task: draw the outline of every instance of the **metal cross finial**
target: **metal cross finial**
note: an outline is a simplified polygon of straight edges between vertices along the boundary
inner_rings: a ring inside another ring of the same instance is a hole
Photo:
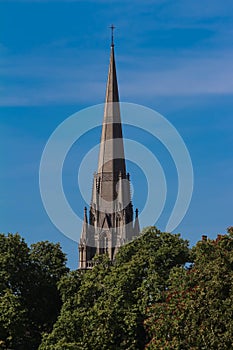
[[[114,46],[114,31],[115,27],[113,24],[110,26],[111,32],[111,46]]]

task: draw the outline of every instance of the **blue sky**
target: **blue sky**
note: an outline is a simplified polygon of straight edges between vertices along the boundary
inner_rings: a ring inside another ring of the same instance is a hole
[[[115,38],[118,77],[121,101],[141,104],[157,110],[173,124],[182,136],[189,150],[193,163],[195,183],[192,201],[187,214],[175,232],[179,232],[193,244],[204,234],[213,238],[218,233],[224,233],[228,226],[233,225],[232,214],[233,182],[233,114],[233,49],[232,45],[233,27],[233,0],[220,0],[134,1],[74,1],[39,0],[33,1],[0,0],[0,82],[1,166],[1,232],[19,232],[29,244],[41,240],[60,241],[72,268],[77,267],[77,245],[57,230],[50,221],[41,203],[38,181],[38,169],[43,148],[53,130],[67,117],[81,109],[104,101],[109,55],[110,32],[108,27],[112,23],[116,24]],[[168,203],[157,226],[162,228],[172,204],[176,183],[176,174],[166,157],[162,160],[172,198]],[[69,171],[66,180],[67,195],[77,211],[82,211],[83,201],[74,196],[72,186],[75,186],[75,173],[71,171],[75,146],[68,160]],[[151,139],[137,133],[136,138],[149,146],[158,157],[163,153]],[[135,193],[134,204],[140,208],[143,194]],[[96,130],[91,136],[94,145],[98,143],[100,130]],[[91,145],[83,138],[83,148]],[[77,240],[80,231],[77,227]]]

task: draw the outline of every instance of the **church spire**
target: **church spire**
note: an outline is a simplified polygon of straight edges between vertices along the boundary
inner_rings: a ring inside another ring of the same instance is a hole
[[[135,212],[135,216],[134,231],[134,236],[138,236],[140,233],[140,227],[138,215],[138,209],[136,209]]]
[[[79,247],[79,267],[84,269],[93,267],[95,254],[108,254],[110,260],[114,260],[120,246],[131,240],[135,234],[140,230],[137,216],[133,226],[133,206],[131,200],[129,174],[126,173],[126,165],[125,161],[120,109],[118,86],[116,70],[113,31],[115,26],[111,26],[112,34],[110,57],[104,111],[102,130],[99,154],[98,169],[94,175],[92,196],[88,221],[87,214],[87,209],[84,210],[84,219],[82,232]]]
[[[87,240],[88,224],[87,213],[87,209],[88,208],[84,207],[84,217],[82,230],[81,237],[82,240],[85,241]]]
[[[122,131],[119,99],[118,86],[115,60],[114,45],[112,42],[111,48],[110,59],[107,83],[104,113],[102,132],[99,156],[98,173],[108,173],[110,172],[116,174],[120,173],[125,174],[126,172],[125,159],[124,152]]]

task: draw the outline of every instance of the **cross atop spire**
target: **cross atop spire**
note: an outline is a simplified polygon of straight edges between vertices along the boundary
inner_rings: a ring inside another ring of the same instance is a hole
[[[114,46],[114,29],[116,28],[113,24],[110,26],[111,32],[111,46]]]

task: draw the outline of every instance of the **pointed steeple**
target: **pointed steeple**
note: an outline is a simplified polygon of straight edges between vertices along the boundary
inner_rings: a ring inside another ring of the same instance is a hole
[[[125,161],[123,140],[117,79],[114,48],[113,33],[114,26],[111,26],[112,32],[112,39],[105,102],[104,114],[99,155],[98,169],[94,176],[89,221],[87,217],[87,208],[84,209],[84,218],[79,247],[79,267],[83,269],[92,268],[94,263],[93,259],[96,254],[101,254],[108,253],[110,260],[114,260],[120,246],[131,240],[140,230],[138,218],[138,210],[136,213],[135,223],[133,226],[133,206],[131,201],[130,182],[129,174],[126,173],[126,165]]]
[[[85,206],[84,211],[84,217],[83,224],[80,241],[78,248],[79,252],[79,267],[85,269],[87,266],[87,249],[88,231],[88,224],[87,213],[87,209]]]
[[[121,121],[120,113],[120,109],[118,87],[116,69],[115,61],[114,44],[112,43],[111,47],[110,60],[106,92],[104,115],[100,148],[99,157],[98,169],[98,173],[112,173],[116,175],[120,173],[125,174],[126,170],[124,153],[123,140]]]
[[[140,232],[140,227],[138,215],[138,209],[136,209],[135,212],[135,216],[134,231],[134,236],[138,236]]]
[[[106,103],[115,102],[119,102],[119,96],[118,87],[116,70],[115,57],[114,48],[114,44],[112,44],[111,47],[110,57],[110,61],[108,75],[107,86],[106,93],[106,97],[105,101]]]
[[[86,241],[87,240],[88,226],[87,212],[87,208],[85,206],[84,209],[84,217],[82,230],[81,237],[82,241]]]

